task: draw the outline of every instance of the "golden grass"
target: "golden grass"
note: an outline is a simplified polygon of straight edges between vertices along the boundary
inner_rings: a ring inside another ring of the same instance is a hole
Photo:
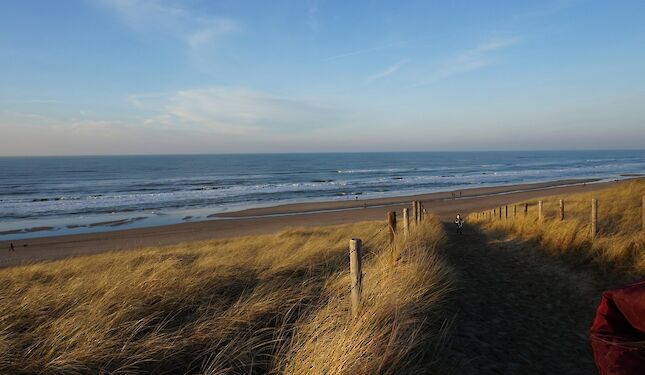
[[[449,288],[448,270],[439,260],[436,253],[443,239],[441,227],[437,221],[422,226],[406,240],[397,239],[396,262],[389,246],[385,246],[384,223],[370,222],[339,226],[285,230],[278,234],[185,244],[171,247],[112,253],[0,270],[0,373],[78,374],[83,373],[191,373],[212,374],[235,373],[390,373],[413,368],[415,358],[426,354],[425,361],[432,361],[432,348],[440,343],[443,320],[440,302]],[[349,305],[348,239],[358,237],[365,239],[364,278],[364,306],[359,317],[352,320]]]
[[[485,229],[508,232],[519,239],[535,241],[552,254],[575,258],[579,261],[591,261],[605,269],[625,273],[645,274],[645,235],[642,231],[642,198],[645,194],[645,179],[620,183],[613,187],[594,192],[550,197],[509,204],[509,219],[488,219],[487,215],[469,214],[469,221],[480,223]],[[590,236],[591,224],[591,198],[598,198],[598,235],[593,241]],[[539,223],[537,203],[543,199],[545,217],[543,222]],[[565,220],[559,221],[559,199],[565,201]],[[524,203],[529,203],[529,214],[524,216]],[[512,218],[512,207],[517,204],[517,216]]]

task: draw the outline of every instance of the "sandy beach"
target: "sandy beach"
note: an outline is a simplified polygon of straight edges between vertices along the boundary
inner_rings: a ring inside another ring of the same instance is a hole
[[[428,210],[444,219],[448,219],[458,212],[463,214],[536,197],[598,190],[620,182],[595,182],[598,180],[562,180],[550,182],[480,188],[397,197],[365,200],[291,204],[213,215],[211,220],[153,227],[84,234],[35,238],[12,241],[17,251],[9,252],[10,241],[0,241],[0,267],[99,253],[108,251],[127,250],[153,246],[175,245],[180,243],[230,237],[271,233],[289,227],[329,225],[371,220],[384,219],[387,211],[399,211],[412,200],[420,200]]]

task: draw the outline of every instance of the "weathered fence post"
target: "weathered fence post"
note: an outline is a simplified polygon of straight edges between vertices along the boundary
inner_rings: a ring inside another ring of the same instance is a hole
[[[349,243],[350,261],[351,296],[352,308],[352,313],[354,317],[358,314],[360,307],[362,295],[362,241],[359,239],[351,239]]]
[[[560,199],[559,202],[559,218],[561,221],[564,220],[565,211],[564,204],[564,200]]]
[[[412,201],[411,208],[411,219],[413,223],[416,223],[416,201]]]
[[[508,221],[508,205],[505,205],[505,221]]]
[[[516,217],[517,213],[517,205],[513,205],[513,217]]]
[[[543,202],[541,199],[539,202],[538,200],[538,220],[541,222],[545,221],[544,220]]]
[[[642,230],[644,234],[645,232],[645,196],[643,196],[642,199]]]
[[[409,216],[409,208],[405,207],[404,209],[403,207],[402,217],[403,215],[403,226],[404,234],[406,237],[409,236],[410,228],[409,230],[410,225]]]
[[[502,208],[500,205],[498,215],[498,219],[501,220],[502,216]]]
[[[528,203],[525,203],[524,206],[524,216],[527,216],[528,212]]]
[[[390,243],[393,243],[394,241],[397,229],[396,212],[394,211],[389,211],[387,217],[388,227],[389,231],[389,235]]]
[[[596,238],[597,232],[597,226],[598,214],[597,210],[598,208],[598,204],[597,199],[592,199],[591,202],[591,232],[590,234],[592,239]]]

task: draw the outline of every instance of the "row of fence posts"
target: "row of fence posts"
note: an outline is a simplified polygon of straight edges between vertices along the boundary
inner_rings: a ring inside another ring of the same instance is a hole
[[[508,209],[508,205],[487,211],[477,212],[475,217],[491,220],[497,216],[500,221],[502,218],[502,211],[505,211],[505,220],[508,221],[509,216]],[[590,236],[593,240],[598,234],[598,200],[594,198],[591,201],[591,219]],[[560,199],[558,203],[558,219],[562,222],[565,218],[565,203],[563,199]],[[537,204],[538,210],[538,222],[544,222],[544,203],[541,199]],[[645,196],[643,196],[641,205],[642,213],[642,231],[645,235]],[[529,203],[524,203],[524,216],[528,215]],[[517,216],[517,204],[512,206],[513,217]]]
[[[354,238],[349,241],[350,273],[352,313],[355,317],[360,309],[362,297],[362,281],[363,277],[362,268],[362,261],[363,243],[361,239]],[[420,201],[412,201],[411,208],[405,207],[402,211],[402,226],[404,235],[407,239],[411,230],[411,224],[418,225],[422,223],[428,216],[428,212]],[[397,234],[397,216],[395,211],[389,211],[387,214],[387,223],[389,243],[393,244]]]

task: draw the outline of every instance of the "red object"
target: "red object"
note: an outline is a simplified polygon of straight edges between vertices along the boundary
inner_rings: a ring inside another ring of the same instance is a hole
[[[603,292],[601,301],[596,311],[596,315],[590,331],[591,344],[596,365],[601,375],[645,375],[645,279],[638,282],[619,289]]]

